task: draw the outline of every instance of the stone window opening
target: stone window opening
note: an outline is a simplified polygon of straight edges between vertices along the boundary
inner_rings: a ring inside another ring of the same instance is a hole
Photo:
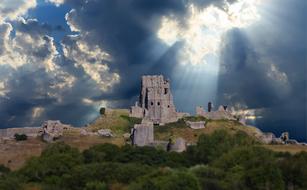
[[[168,93],[168,89],[166,87],[164,90],[164,94],[167,94]]]
[[[170,105],[166,106],[169,108],[170,108]]]
[[[157,105],[160,106],[160,102],[157,102]]]
[[[152,101],[151,103],[152,107],[154,104]]]

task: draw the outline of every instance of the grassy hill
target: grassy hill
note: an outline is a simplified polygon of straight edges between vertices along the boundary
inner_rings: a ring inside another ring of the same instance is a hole
[[[114,134],[113,138],[94,136],[80,136],[80,128],[75,128],[65,132],[61,140],[65,143],[82,151],[98,144],[109,143],[121,146],[125,144],[126,140],[122,135],[129,132],[131,127],[132,127],[137,123],[141,123],[141,119],[129,117],[129,111],[125,109],[107,109],[105,115],[99,117],[85,128],[89,131],[95,132],[100,129],[111,129]],[[198,138],[201,134],[211,134],[215,131],[220,130],[225,130],[231,134],[234,134],[239,131],[242,131],[247,134],[251,138],[255,139],[255,135],[258,129],[251,126],[245,126],[236,121],[224,120],[208,120],[202,117],[186,117],[176,122],[167,124],[163,126],[155,126],[154,130],[155,140],[164,140],[166,141],[170,138],[175,138],[182,137],[190,144],[196,143]],[[13,140],[8,140],[0,141],[0,163],[14,170],[19,168],[24,164],[26,160],[33,156],[38,156],[46,147],[48,143],[42,142],[40,138],[31,138],[26,141],[17,142]],[[286,152],[295,153],[303,151],[307,151],[307,146],[289,145],[261,145],[263,146],[277,152]],[[206,120],[206,127],[202,129],[192,129],[186,125],[186,121],[202,121]]]
[[[256,131],[257,131],[255,127],[245,126],[240,123],[236,121],[224,120],[209,120],[203,117],[190,116],[179,120],[176,122],[167,124],[163,126],[155,126],[154,129],[155,136],[155,140],[168,140],[169,138],[173,138],[182,137],[190,143],[194,143],[197,141],[199,134],[210,134],[215,131],[223,129],[228,131],[231,133],[235,133],[238,131],[242,131],[254,138]],[[111,129],[117,137],[121,136],[125,133],[129,133],[130,129],[135,124],[141,123],[141,119],[129,117],[129,111],[125,109],[107,109],[105,115],[100,117],[95,121],[87,127],[87,129],[94,132],[100,129]],[[186,121],[206,121],[206,127],[202,129],[193,129],[186,125]]]

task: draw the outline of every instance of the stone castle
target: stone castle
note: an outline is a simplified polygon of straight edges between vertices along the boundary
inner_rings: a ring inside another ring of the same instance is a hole
[[[186,113],[177,112],[173,101],[173,97],[170,88],[170,84],[169,80],[165,80],[162,75],[151,75],[149,76],[142,76],[141,87],[141,91],[139,97],[139,101],[135,105],[131,107],[130,112],[130,116],[133,117],[142,118],[149,121],[153,122],[155,124],[161,124],[168,123],[176,121],[184,116],[189,115]]]

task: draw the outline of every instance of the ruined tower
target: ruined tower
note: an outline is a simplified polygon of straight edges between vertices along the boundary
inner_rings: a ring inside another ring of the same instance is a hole
[[[173,102],[173,97],[171,93],[169,81],[164,79],[163,75],[152,75],[150,76],[142,76],[141,93],[140,91],[139,101],[136,105],[131,107],[130,116],[148,119],[154,123],[158,124],[165,123],[173,122],[177,120],[182,114],[176,112],[175,106]]]

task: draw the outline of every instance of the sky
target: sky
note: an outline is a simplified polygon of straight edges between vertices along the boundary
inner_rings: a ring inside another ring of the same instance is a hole
[[[274,132],[278,137],[283,131],[288,131],[292,137],[300,141],[307,141],[306,107],[307,87],[306,81],[307,49],[306,27],[307,9],[307,1],[303,0],[88,0],[0,0],[0,128],[15,127],[38,126],[45,120],[58,120],[76,126],[82,126],[93,121],[98,116],[100,107],[121,108],[128,108],[137,100],[140,89],[140,79],[142,75],[162,74],[171,81],[171,88],[177,110],[194,114],[196,105],[206,106],[210,100],[216,110],[219,105],[227,105],[246,115],[247,122],[267,132]]]

